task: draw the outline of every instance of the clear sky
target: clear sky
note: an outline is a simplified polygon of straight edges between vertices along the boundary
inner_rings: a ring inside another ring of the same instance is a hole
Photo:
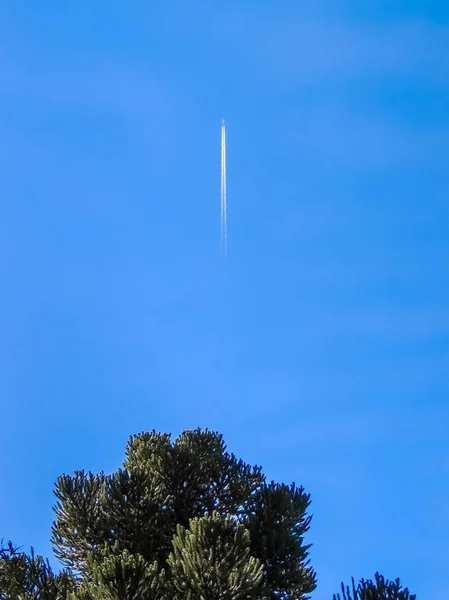
[[[344,579],[373,576],[376,570],[400,579],[422,598],[442,599],[449,596],[449,173],[449,3],[413,0],[251,1],[91,2],[3,0],[0,9],[0,278],[0,344],[1,452],[0,536],[49,556],[54,482],[58,474],[80,468],[113,471],[121,462],[128,435],[144,430],[179,432],[199,425],[223,432],[229,449],[251,463],[262,464],[269,478],[304,485],[312,497],[311,557],[319,578],[316,600],[330,599]],[[225,272],[220,256],[220,119],[227,121],[228,189],[228,258]]]

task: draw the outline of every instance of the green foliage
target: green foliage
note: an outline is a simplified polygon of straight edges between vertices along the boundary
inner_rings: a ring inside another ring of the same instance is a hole
[[[57,575],[53,573],[48,562],[40,556],[35,556],[32,549],[30,556],[17,550],[9,541],[8,546],[1,546],[0,551],[0,600],[66,600],[69,590],[73,585],[73,580],[67,572],[63,571]]]
[[[263,563],[263,580],[266,596],[281,597],[289,592],[303,599],[316,587],[314,571],[307,564],[308,546],[303,545],[303,537],[309,528],[310,518],[305,515],[310,500],[301,488],[267,485],[260,468],[248,465],[227,452],[222,436],[209,430],[186,431],[172,443],[169,435],[154,432],[132,436],[127,445],[123,468],[110,476],[75,473],[74,478],[66,475],[57,480],[56,520],[53,527],[53,539],[57,555],[66,566],[81,573],[86,570],[88,556],[106,543],[134,555],[138,554],[151,564],[156,561],[160,569],[167,568],[173,540],[180,526],[187,529],[192,521],[213,513],[226,520],[228,515],[242,523],[251,537],[250,552]]]
[[[109,542],[117,544],[120,548],[142,556],[148,561],[157,561],[163,563],[171,548],[171,532],[174,528],[173,521],[173,516],[164,505],[164,495],[161,487],[150,474],[142,468],[135,467],[130,469],[118,469],[117,472],[106,478],[104,486],[104,493],[102,498],[105,527],[105,538],[108,534]]]
[[[310,545],[304,545],[304,535],[309,530],[311,518],[306,512],[310,504],[310,496],[305,493],[303,488],[296,488],[294,484],[289,486],[272,483],[257,490],[251,500],[250,508],[243,520],[250,533],[252,554],[261,560],[264,566],[264,573],[266,585],[273,599],[302,598],[316,587],[316,577],[313,569],[309,568],[308,553]]]
[[[124,466],[127,470],[142,469],[148,473],[164,500],[164,507],[173,514],[175,526],[174,533],[178,524],[187,526],[191,518],[202,516],[206,513],[215,510],[223,516],[239,512],[252,493],[262,485],[264,480],[260,467],[251,467],[227,452],[222,436],[215,432],[197,430],[193,431],[185,431],[172,445],[168,434],[145,433],[132,437],[127,446]]]
[[[111,475],[80,472],[59,477],[56,486],[55,520],[52,527],[52,540],[56,555],[66,569],[56,576],[41,557],[18,552],[12,545],[0,549],[0,600],[307,600],[316,586],[316,575],[309,563],[309,546],[304,541],[312,520],[308,513],[310,498],[301,487],[267,483],[260,467],[248,465],[227,452],[222,436],[209,430],[184,431],[173,443],[170,435],[153,432],[132,436],[127,444],[124,465]],[[399,583],[386,581],[376,573],[375,582],[362,580],[356,589],[353,579],[352,590],[342,585],[342,595],[335,595],[333,600],[416,600]]]
[[[261,563],[250,555],[250,538],[248,530],[229,516],[223,518],[217,511],[210,516],[190,519],[189,530],[179,524],[173,540],[174,549],[168,560],[171,571],[171,580],[173,591],[170,597],[174,599],[193,600],[249,600],[260,598],[261,585],[263,572]]]
[[[339,594],[333,596],[333,600],[416,600],[416,595],[410,594],[408,588],[402,588],[399,578],[394,581],[387,580],[377,572],[375,575],[375,581],[361,579],[357,587],[355,585],[354,579],[352,579],[352,589],[342,583],[341,587],[342,591],[342,596]]]
[[[6,547],[2,547],[0,551],[0,600],[6,600],[10,598],[15,598],[25,597],[29,590],[28,573],[28,567],[26,557],[23,553],[18,553],[16,548],[14,548],[11,543]]]
[[[87,560],[86,573],[76,591],[70,595],[69,600],[143,600],[158,599],[162,597],[164,572],[160,573],[157,563],[150,564],[139,554],[132,555],[126,550],[120,551],[119,545],[115,544],[112,548],[106,545],[91,554]]]
[[[89,553],[106,542],[110,544],[118,542],[121,548],[140,554],[148,561],[158,560],[163,566],[171,550],[171,541],[178,525],[187,526],[191,518],[199,517],[214,510],[224,516],[229,513],[237,515],[243,512],[253,493],[263,485],[264,480],[259,467],[251,467],[227,452],[221,435],[207,431],[185,431],[172,445],[169,435],[152,432],[131,437],[127,446],[124,467],[111,476],[86,474],[77,471],[74,477],[64,475],[58,479],[56,491],[57,501],[55,509],[57,519],[53,526],[53,540],[56,555],[67,567],[82,572]]]
[[[96,475],[82,471],[76,471],[73,477],[68,475],[63,475],[58,478],[55,493],[57,500],[55,511],[58,517],[57,525],[52,528],[52,539],[55,549],[55,554],[67,568],[81,572],[90,553],[105,542],[109,537],[102,501],[104,490],[105,477],[103,473]]]

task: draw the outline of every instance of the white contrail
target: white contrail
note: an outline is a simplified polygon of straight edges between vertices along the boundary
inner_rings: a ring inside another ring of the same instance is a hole
[[[226,258],[227,252],[227,211],[226,188],[226,137],[225,124],[223,119],[222,123],[221,138],[221,254],[223,258]]]

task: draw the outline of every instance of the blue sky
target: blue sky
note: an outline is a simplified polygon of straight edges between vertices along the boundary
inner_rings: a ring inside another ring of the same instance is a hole
[[[449,138],[449,4],[438,1],[228,2],[106,3],[5,0],[0,7],[0,160],[1,182],[0,257],[0,381],[3,492],[0,496],[0,536],[49,556],[54,482],[59,474],[80,468],[111,471],[120,465],[128,435],[153,428],[175,434],[198,425],[223,432],[229,449],[249,462],[261,464],[271,479],[302,484],[312,496],[311,557],[320,581],[314,599],[330,599],[342,580],[373,576],[376,570],[401,579],[417,596],[438,599],[448,597],[449,515],[449,203],[448,146]],[[220,119],[227,121],[229,254],[225,274],[220,257]]]

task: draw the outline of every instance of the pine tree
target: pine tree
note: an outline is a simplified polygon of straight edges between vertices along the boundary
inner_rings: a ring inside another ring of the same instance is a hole
[[[171,571],[172,592],[169,596],[175,600],[255,600],[261,597],[261,587],[263,571],[261,562],[250,555],[250,537],[247,529],[229,516],[222,518],[217,511],[210,516],[191,519],[188,530],[179,524],[173,540],[173,551],[167,560]]]
[[[310,503],[310,496],[305,493],[303,488],[296,488],[294,484],[289,486],[272,483],[264,486],[253,495],[250,506],[243,520],[250,533],[252,554],[261,560],[264,566],[265,583],[272,599],[302,598],[315,587],[315,573],[309,568],[308,551],[311,545],[304,545],[304,536],[309,529],[311,518],[306,512]]]
[[[150,564],[139,554],[130,554],[127,550],[121,551],[117,542],[112,548],[107,545],[93,552],[87,560],[86,569],[84,576],[77,588],[70,596],[68,600],[156,600],[163,597],[164,572],[160,573],[157,563]]]
[[[361,579],[357,587],[352,577],[352,589],[341,583],[342,595],[338,594],[333,596],[333,600],[416,600],[416,595],[412,595],[407,588],[402,588],[399,578],[394,581],[385,580],[383,576],[376,572],[375,577],[375,581]]]
[[[307,600],[316,586],[316,575],[309,562],[310,544],[304,544],[312,517],[308,513],[310,498],[303,488],[267,482],[260,467],[248,465],[228,452],[221,436],[209,430],[184,431],[173,443],[170,435],[153,432],[132,436],[127,443],[124,464],[112,474],[77,471],[72,475],[65,474],[58,478],[56,488],[55,520],[52,529],[52,543],[64,569],[56,576],[43,557],[21,553],[11,545],[0,548],[0,600]],[[342,595],[334,595],[333,600],[417,600],[398,581],[391,582],[376,573],[375,582],[362,580],[357,587],[352,579],[352,589],[342,586]]]
[[[48,562],[38,555],[31,549],[31,555],[21,552],[9,542],[6,547],[2,545],[0,549],[0,600],[66,600],[69,592],[73,587],[73,580],[67,572],[63,571],[55,576]]]
[[[105,489],[105,482],[106,478],[104,474],[95,475],[91,473],[86,474],[82,471],[75,471],[74,476],[63,475],[58,478],[55,493],[57,500],[54,509],[58,517],[57,526],[53,525],[52,531],[53,533],[52,540],[55,550],[55,554],[68,569],[81,572],[90,553],[110,539],[102,502],[102,495]]]
[[[304,545],[303,538],[309,527],[310,519],[306,514],[310,499],[301,488],[268,485],[260,467],[251,466],[227,452],[222,436],[209,430],[185,431],[173,444],[169,435],[150,432],[131,437],[126,448],[126,457],[122,468],[111,475],[76,472],[73,477],[65,475],[58,479],[56,491],[56,518],[53,528],[53,540],[58,558],[75,573],[84,574],[88,567],[88,557],[105,544],[141,557],[150,564],[156,563],[170,575],[169,557],[173,549],[173,541],[182,526],[186,531],[195,520],[213,514],[225,520],[231,518],[242,525],[249,534],[251,555],[262,562],[264,593],[274,599],[286,597],[305,599],[316,586],[314,570],[308,565],[308,546]]]

